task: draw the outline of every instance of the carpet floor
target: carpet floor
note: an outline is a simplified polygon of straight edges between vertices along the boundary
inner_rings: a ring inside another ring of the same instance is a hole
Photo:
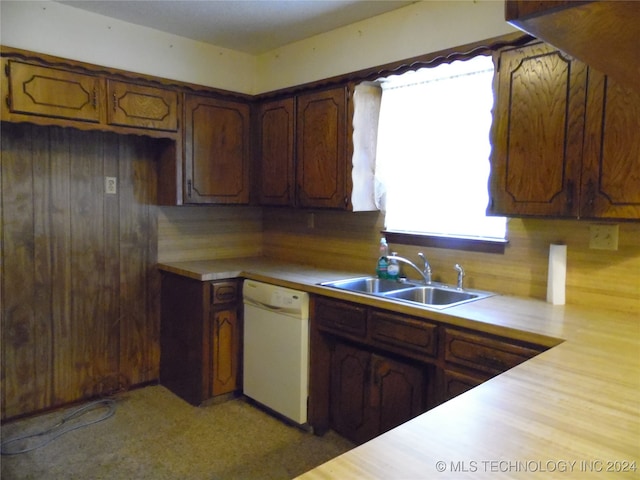
[[[193,407],[161,386],[151,386],[116,395],[115,415],[105,420],[64,434],[42,447],[23,454],[2,456],[1,475],[2,480],[42,479],[125,480],[192,480],[260,480],[291,479],[355,447],[352,443],[331,431],[321,437],[305,432],[266,413],[240,398],[204,407]],[[79,407],[66,409],[2,425],[2,442],[20,436],[44,431],[56,425],[65,415]],[[28,448],[48,439],[44,436],[4,446],[4,450]],[[98,408],[73,421],[87,421],[105,414],[106,408]]]

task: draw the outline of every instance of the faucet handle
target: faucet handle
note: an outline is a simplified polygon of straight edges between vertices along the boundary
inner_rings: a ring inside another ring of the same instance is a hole
[[[424,264],[424,268],[423,271],[426,284],[430,284],[432,280],[432,274],[431,267],[424,253],[420,252],[419,251],[418,256],[423,260]]]
[[[463,281],[465,274],[463,267],[459,264],[454,264],[454,268],[458,273],[457,284],[457,288],[460,290],[464,289],[463,288]]]

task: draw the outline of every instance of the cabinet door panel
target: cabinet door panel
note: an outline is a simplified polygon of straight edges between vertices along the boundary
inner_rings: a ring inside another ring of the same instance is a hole
[[[589,87],[587,101],[587,123],[585,128],[584,171],[582,185],[583,199],[581,207],[581,216],[586,217],[634,219],[640,218],[640,135],[640,91],[622,87],[610,78],[597,71],[591,69],[589,73]]]
[[[331,415],[332,421],[331,426],[335,431],[356,442],[361,443],[370,439],[375,436],[378,429],[370,405],[370,353],[342,343],[337,343],[331,357]]]
[[[418,415],[424,411],[423,400],[425,396],[423,392],[426,387],[425,377],[421,368],[376,355],[372,355],[372,404],[377,407],[379,428],[379,433],[385,432]]]
[[[443,391],[444,401],[447,401],[479,385],[488,379],[484,376],[474,375],[470,375],[450,370],[444,370],[444,386]]]
[[[295,188],[294,157],[295,98],[288,98],[281,100],[266,103],[260,107],[258,121],[260,129],[260,149],[259,153],[261,174],[259,180],[260,204],[265,205],[293,205]]]
[[[247,203],[249,199],[248,177],[249,155],[249,105],[242,103],[197,96],[186,96],[185,105],[185,169],[187,193],[186,202],[191,203]]]
[[[236,390],[238,386],[238,377],[241,347],[241,337],[237,314],[235,308],[231,308],[213,312],[213,327],[214,331],[213,342],[213,361],[211,368],[213,373],[212,394],[217,395],[231,392]]]
[[[490,213],[508,215],[537,215],[576,216],[578,211],[579,177],[584,119],[585,84],[586,66],[575,61],[549,46],[542,44],[504,51],[500,56],[494,130],[494,148],[492,154],[492,180]]]
[[[176,131],[178,126],[178,93],[174,91],[122,82],[108,80],[108,91],[109,105],[107,117],[109,124],[161,130]]]
[[[99,123],[101,118],[100,103],[104,92],[102,80],[98,77],[71,72],[48,67],[37,66],[14,61],[9,61],[10,100],[12,112],[71,119],[95,123]]]
[[[297,114],[297,184],[299,205],[305,207],[345,208],[347,163],[346,152],[346,91],[344,87],[331,90],[301,95],[298,97]]]

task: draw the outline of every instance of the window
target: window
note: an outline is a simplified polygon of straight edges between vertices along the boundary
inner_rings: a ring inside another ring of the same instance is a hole
[[[426,68],[378,80],[382,89],[375,161],[376,198],[379,208],[385,212],[385,228],[390,231],[432,235],[504,241],[506,237],[506,219],[502,217],[487,217],[490,145],[491,111],[493,104],[493,64],[490,56],[477,56],[472,59]]]

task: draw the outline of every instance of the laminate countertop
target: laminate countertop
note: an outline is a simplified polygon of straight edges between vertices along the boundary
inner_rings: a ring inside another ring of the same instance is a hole
[[[334,271],[258,258],[164,263],[159,269],[204,281],[234,277],[250,278],[340,299],[353,301],[458,326],[552,347],[537,356],[368,442],[300,476],[304,480],[329,479],[522,478],[640,478],[640,319],[637,314],[610,310],[584,309],[577,305],[555,306],[539,300],[499,295],[438,311],[341,291],[317,285],[322,282],[366,275],[370,273]]]

